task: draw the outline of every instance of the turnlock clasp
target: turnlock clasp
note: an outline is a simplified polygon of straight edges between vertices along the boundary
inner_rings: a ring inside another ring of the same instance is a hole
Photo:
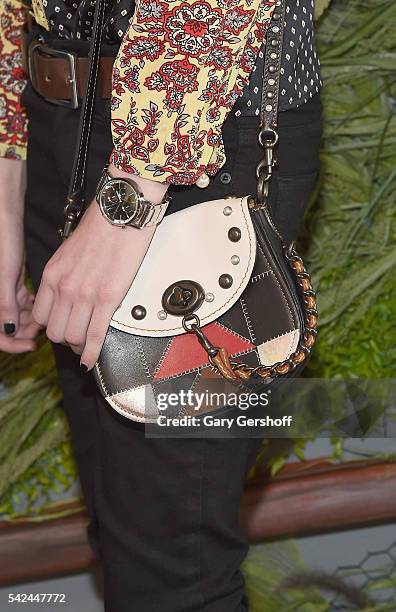
[[[162,308],[169,314],[184,317],[192,313],[200,307],[204,301],[205,297],[205,293],[203,287],[197,282],[190,280],[180,280],[170,285],[163,294],[162,299]]]

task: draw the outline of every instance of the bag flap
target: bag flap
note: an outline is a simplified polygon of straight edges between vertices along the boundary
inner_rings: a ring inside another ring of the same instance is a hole
[[[256,238],[248,207],[248,197],[242,198],[229,198],[201,203],[166,216],[157,228],[147,253],[129,290],[120,306],[114,314],[110,326],[134,335],[163,337],[185,333],[182,323],[182,316],[166,313],[162,304],[163,294],[172,284],[187,280],[197,283],[202,287],[205,297],[196,312],[203,326],[222,316],[239,298],[249,281],[255,260],[256,250]]]

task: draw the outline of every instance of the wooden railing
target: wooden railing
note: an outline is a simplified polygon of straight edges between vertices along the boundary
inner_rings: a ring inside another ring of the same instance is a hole
[[[287,464],[273,479],[263,470],[247,483],[241,507],[241,520],[252,542],[292,535],[305,535],[366,525],[377,524],[396,520],[396,463],[373,460],[333,464],[325,459]],[[66,517],[37,522],[21,519],[16,521],[0,523],[0,581],[2,585],[74,572],[86,569],[95,562],[87,542],[86,529],[89,518],[84,510]],[[73,510],[73,504],[65,504],[63,509]]]

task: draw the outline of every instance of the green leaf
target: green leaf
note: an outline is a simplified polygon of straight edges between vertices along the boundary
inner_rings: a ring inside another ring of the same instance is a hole
[[[334,285],[326,291],[322,291],[318,296],[318,301],[320,316],[320,324],[325,325],[335,320],[358,298],[364,295],[366,290],[379,280],[384,274],[390,270],[394,270],[396,266],[396,247],[390,253],[359,268],[354,273],[349,275],[337,286]]]
[[[323,14],[330,4],[331,0],[316,0],[315,3],[315,15],[314,13],[315,20],[318,20]]]

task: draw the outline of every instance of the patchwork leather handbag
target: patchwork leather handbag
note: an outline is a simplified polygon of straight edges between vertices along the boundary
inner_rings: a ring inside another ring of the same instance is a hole
[[[229,388],[247,391],[263,389],[277,380],[298,375],[306,364],[316,338],[317,314],[315,294],[307,271],[293,244],[285,244],[271,217],[267,202],[270,181],[275,160],[274,154],[278,141],[277,118],[285,7],[285,0],[277,3],[267,36],[260,127],[258,137],[264,155],[257,168],[257,191],[255,195],[204,202],[166,216],[158,227],[137,275],[118,310],[113,315],[95,371],[96,380],[105,399],[117,412],[135,421],[156,422],[159,414],[158,399],[160,395],[183,391],[199,393],[218,388],[226,381]],[[202,404],[199,411],[191,409],[192,414],[222,410],[225,405]],[[166,412],[168,416],[183,416],[190,410],[177,405]],[[74,221],[72,215],[78,207],[71,197],[68,208],[70,227]],[[75,166],[72,194],[78,192],[75,180],[82,182],[83,176]],[[93,79],[95,70],[95,35],[91,59]],[[88,113],[90,100],[85,95],[82,113]]]

